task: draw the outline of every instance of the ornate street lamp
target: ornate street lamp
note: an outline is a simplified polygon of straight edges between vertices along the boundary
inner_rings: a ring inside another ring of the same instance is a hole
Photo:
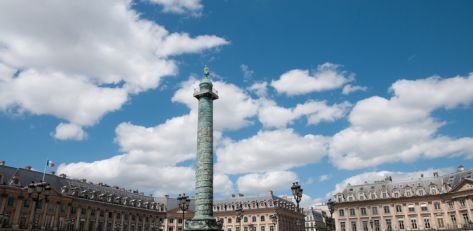
[[[302,196],[303,190],[299,184],[298,182],[294,182],[291,188],[293,196],[297,203],[297,209],[299,213],[299,204],[301,200]]]
[[[235,211],[237,215],[236,217],[238,222],[239,222],[239,231],[241,231],[241,221],[243,217],[243,213],[242,204],[240,203],[238,204],[237,205],[237,209],[236,207]]]
[[[329,199],[327,203],[328,208],[330,213],[330,225],[329,223],[330,230],[335,230],[335,223],[333,217],[334,210],[335,208],[334,209],[335,202],[331,199]]]
[[[273,214],[269,216],[269,217],[272,222],[274,227],[276,227],[277,227],[278,218],[276,214]],[[276,228],[275,229],[275,231],[276,231]]]
[[[29,196],[35,203],[34,202],[33,213],[33,220],[31,226],[33,230],[37,228],[36,219],[36,210],[38,206],[37,207],[38,203],[42,200],[40,198],[41,194],[44,194],[44,199],[46,203],[48,201],[48,197],[51,190],[49,183],[45,182],[44,181],[35,183],[34,181],[27,186],[27,191]]]
[[[185,221],[185,211],[187,211],[189,209],[190,201],[189,197],[185,195],[185,193],[181,194],[183,195],[179,194],[179,197],[178,195],[177,199],[179,203],[179,208],[181,209],[182,213],[182,219],[183,229],[184,231]]]

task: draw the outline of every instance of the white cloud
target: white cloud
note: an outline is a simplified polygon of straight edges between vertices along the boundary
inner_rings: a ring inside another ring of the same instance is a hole
[[[264,131],[260,131],[255,135],[249,138],[236,141],[225,141],[223,146],[217,148],[217,158],[216,171],[224,173],[231,174],[254,172],[275,171],[286,170],[318,161],[324,156],[326,152],[328,139],[322,136],[310,135],[301,136],[297,134],[291,129],[282,129],[284,130]]]
[[[336,184],[333,190],[327,194],[327,197],[332,197],[336,193],[341,192],[349,185],[358,185],[366,183],[374,183],[374,181],[378,181],[383,180],[387,177],[391,175],[393,182],[397,182],[420,179],[421,175],[425,177],[433,176],[433,172],[437,172],[441,175],[448,173],[453,172],[453,168],[443,168],[441,169],[429,169],[417,171],[410,172],[394,171],[376,171],[366,172],[356,175],[347,178],[340,182]]]
[[[316,72],[311,74],[310,75],[309,70],[303,70],[297,69],[291,70],[281,75],[279,80],[272,80],[271,85],[280,93],[284,93],[287,95],[299,95],[313,92],[317,92],[339,88],[354,79],[354,75],[339,70],[339,65],[329,63],[325,63],[318,66]]]
[[[98,181],[102,181],[120,185],[128,185],[132,182],[131,187],[136,187],[161,194],[173,192],[178,193],[193,190],[194,171],[192,167],[176,166],[181,163],[195,158],[196,147],[197,107],[197,100],[193,96],[193,86],[196,80],[192,78],[184,82],[174,95],[173,101],[186,104],[190,110],[188,114],[169,119],[164,122],[153,127],[146,127],[133,124],[129,122],[118,125],[116,129],[116,136],[115,140],[120,147],[121,154],[110,158],[88,163],[84,162],[74,163],[60,166],[58,172],[80,178],[84,177]],[[220,142],[221,131],[225,129],[237,129],[248,124],[247,119],[255,114],[256,106],[248,96],[240,89],[234,85],[216,81],[214,85],[226,90],[219,94],[223,104],[229,104],[234,107],[215,107],[215,113],[220,117],[215,119],[216,124],[214,135],[216,144]],[[233,183],[226,174],[215,174],[215,191],[225,194],[233,192]],[[173,185],[173,181],[179,182]]]
[[[194,187],[194,170],[189,167],[167,166],[162,166],[150,164],[132,163],[126,160],[126,155],[118,155],[108,159],[91,162],[83,162],[63,164],[58,167],[58,173],[64,173],[74,178],[85,178],[93,182],[105,182],[108,184],[124,186],[131,188],[139,188],[148,191],[155,191],[159,194],[164,194],[172,192],[178,193],[192,191]]]
[[[323,182],[328,180],[330,177],[330,175],[324,174],[325,175],[320,175],[319,180],[319,182]]]
[[[255,93],[258,97],[262,98],[266,98],[267,96],[267,82],[257,82],[253,84],[249,87],[249,89],[250,91]]]
[[[234,188],[233,183],[227,175],[221,174],[218,174],[214,175],[214,191],[222,193],[228,196],[234,192]]]
[[[260,108],[258,112],[258,118],[264,127],[273,127],[280,128],[285,127],[290,124],[295,120],[303,116],[307,117],[307,124],[314,125],[324,121],[331,122],[344,117],[351,106],[350,102],[344,102],[339,104],[327,105],[325,101],[315,101],[309,100],[302,104],[298,104],[293,108],[287,108],[279,106],[273,101],[266,99],[260,99]]]
[[[243,64],[242,65],[241,63],[240,68],[243,73],[245,81],[246,80],[251,79],[252,75],[253,77],[254,71],[250,69],[247,65]]]
[[[269,171],[269,172],[258,174],[260,173],[249,174],[239,177],[237,181],[237,185],[240,192],[247,194],[260,194],[269,192],[271,190],[277,190],[290,189],[291,183],[297,181],[297,176],[294,172],[286,171]]]
[[[16,107],[20,110],[25,110],[37,115],[51,115],[71,122],[78,125],[87,126],[93,125],[105,114],[119,109],[123,103],[127,102],[127,94],[125,90],[120,88],[99,87],[89,82],[80,76],[67,76],[59,72],[40,72],[32,70],[22,72],[18,77],[13,79],[4,85],[0,85],[0,89],[4,89],[0,95],[0,102],[8,102],[0,106],[4,110],[10,107]]]
[[[73,124],[68,124],[60,123],[56,128],[56,130],[54,134],[53,133],[54,138],[61,140],[82,140],[87,138],[87,134],[85,132],[80,126]]]
[[[437,134],[438,129],[445,124],[433,118],[431,112],[440,109],[451,109],[455,107],[469,105],[473,100],[473,73],[468,77],[458,77],[443,79],[436,77],[417,80],[399,80],[392,85],[393,96],[389,99],[376,96],[359,101],[354,107],[349,116],[351,126],[337,133],[332,140],[329,153],[332,163],[339,167],[349,169],[360,168],[379,165],[383,163],[400,161],[411,162],[423,157],[432,158],[451,155],[462,155],[468,158],[473,158],[473,138],[469,137],[459,138],[453,138]]]
[[[345,95],[347,95],[354,92],[359,91],[366,91],[367,89],[368,88],[364,86],[360,86],[347,84],[347,85],[344,86],[342,92]]]
[[[163,9],[163,12],[180,14],[189,13],[194,16],[198,16],[200,15],[202,10],[203,10],[203,6],[200,0],[148,0],[151,2],[157,4],[162,5]]]
[[[18,111],[41,115],[51,115],[81,126],[93,126],[107,113],[118,110],[127,100],[129,94],[135,94],[157,87],[162,77],[176,74],[178,70],[175,61],[168,56],[197,52],[227,44],[227,40],[211,35],[201,35],[191,38],[187,33],[170,33],[163,27],[153,22],[142,19],[131,7],[131,1],[127,0],[112,1],[108,0],[98,2],[90,0],[71,2],[49,0],[40,2],[18,1],[0,1],[0,42],[2,46],[0,53],[0,110],[8,111],[14,108]],[[18,70],[22,70],[16,78],[11,75]]]

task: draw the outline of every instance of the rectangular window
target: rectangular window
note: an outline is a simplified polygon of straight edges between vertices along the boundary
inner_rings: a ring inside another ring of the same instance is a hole
[[[430,224],[430,220],[428,218],[424,218],[424,225],[426,229],[430,229],[431,228]]]
[[[456,217],[455,215],[451,215],[451,218],[452,224],[456,225],[457,224]]]
[[[415,212],[415,208],[414,205],[409,205],[408,207],[408,211],[411,212]]]
[[[396,205],[396,211],[397,213],[401,213],[402,211],[402,206],[400,205]]]
[[[361,215],[367,215],[366,210],[366,208],[361,208],[360,211],[361,211]]]
[[[7,201],[7,205],[8,207],[12,207],[14,205],[14,201],[15,199],[14,198],[10,196],[11,197],[8,197]]]
[[[465,224],[469,224],[469,218],[467,213],[463,213],[463,215],[462,213]]]
[[[437,218],[438,227],[441,228],[445,227],[444,226],[444,223],[443,218]]]
[[[261,230],[260,228],[261,231],[265,231],[265,226],[261,226]],[[228,231],[231,231],[231,227],[230,230]]]
[[[174,219],[173,218],[169,218],[168,221],[171,225],[172,224],[174,223]]]
[[[355,221],[352,221],[351,223],[352,231],[357,231],[357,226]]]
[[[275,231],[274,228],[274,226],[270,226],[270,231]],[[238,226],[236,231],[240,231]]]
[[[386,219],[386,227],[387,231],[392,231],[392,226],[391,219]]]
[[[372,215],[377,215],[378,213],[377,207],[372,207]]]
[[[369,231],[368,225],[368,221],[363,221],[362,223],[363,227],[363,231]]]
[[[453,209],[454,205],[453,206],[453,201],[449,201],[448,204],[449,208],[452,209]]]
[[[340,222],[341,231],[346,231],[345,224],[345,222]]]
[[[404,221],[402,220],[400,220],[398,221],[399,225],[399,229],[404,230]]]
[[[460,198],[459,203],[461,207],[461,208],[465,208],[465,199],[461,199]]]
[[[23,205],[24,208],[29,208],[30,205],[29,200],[24,200]]]
[[[356,209],[352,208],[350,210],[350,216],[355,216],[355,210]]]
[[[441,209],[441,205],[440,202],[436,202],[434,203],[434,207],[436,210],[440,210]]]
[[[341,209],[339,211],[339,216],[342,217],[344,216],[344,211],[345,210]]]
[[[379,220],[374,220],[375,231],[380,231],[380,224]]]
[[[417,224],[416,219],[411,219],[411,228],[413,229],[417,229]]]
[[[389,214],[390,213],[390,209],[389,206],[384,206],[384,212],[385,214]]]
[[[182,224],[183,221],[182,218],[179,218],[178,220],[178,224]]]
[[[428,209],[427,204],[421,204],[421,211],[424,212],[428,211]]]

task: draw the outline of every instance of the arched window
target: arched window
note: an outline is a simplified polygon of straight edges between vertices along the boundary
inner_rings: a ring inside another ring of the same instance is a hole
[[[248,218],[245,216],[243,220],[245,223],[248,222]]]
[[[232,222],[232,218],[228,218],[227,221],[227,223],[231,224]]]
[[[264,215],[260,217],[260,221],[263,222],[265,221],[265,216]]]
[[[253,216],[252,218],[252,222],[256,222],[257,221],[256,216]]]

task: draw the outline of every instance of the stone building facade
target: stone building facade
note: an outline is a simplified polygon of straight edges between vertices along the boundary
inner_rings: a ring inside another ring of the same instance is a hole
[[[305,231],[327,231],[326,223],[326,219],[327,215],[326,212],[312,207],[313,208],[308,209],[304,212],[305,214]]]
[[[373,183],[367,183],[360,185],[350,185],[342,192],[335,194],[334,216],[336,220],[336,229],[342,231],[372,231],[413,230],[473,230],[473,170],[466,170],[461,165],[456,172],[440,176],[436,173],[429,177],[420,176],[417,180],[399,181],[393,181],[391,177],[387,177],[384,181],[377,181]]]
[[[295,204],[288,199],[275,196],[271,191],[268,195],[252,197],[238,197],[234,196],[231,198],[223,200],[215,200],[213,207],[214,217],[218,220],[220,220],[224,231],[292,231],[303,230],[304,220],[304,215],[302,211],[298,212]],[[183,214],[177,207],[177,199],[170,198],[168,203],[169,209],[167,213],[167,219],[165,225],[166,230],[171,231],[182,230],[183,219],[182,218]],[[191,200],[190,210],[184,214],[186,220],[193,217],[193,201]],[[238,214],[236,210],[241,205],[242,211],[242,215],[241,222],[238,218]]]
[[[43,173],[35,171],[28,167],[24,168],[17,168],[6,166],[4,162],[0,162],[0,230],[59,230],[92,231],[181,231],[183,222],[193,217],[194,200],[191,200],[190,211],[183,214],[178,208],[177,198],[149,196],[139,192],[101,183],[96,184],[83,180],[70,179],[63,175],[45,174],[45,181],[52,187],[47,196],[43,193],[39,194],[29,194],[25,188],[32,182],[42,181]],[[216,220],[222,220],[224,231],[297,231],[299,227],[303,226],[304,216],[302,212],[297,212],[295,204],[284,198],[280,198],[270,193],[266,196],[254,197],[235,197],[224,200],[215,200],[213,208]],[[236,205],[242,204],[243,216],[241,223],[237,221]],[[270,218],[277,216],[277,221]]]

